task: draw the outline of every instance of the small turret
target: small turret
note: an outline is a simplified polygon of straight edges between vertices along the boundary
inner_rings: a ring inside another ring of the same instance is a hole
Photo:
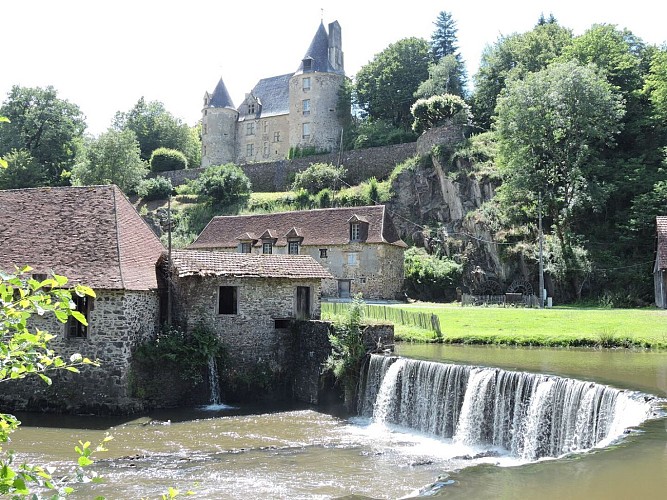
[[[202,166],[217,165],[236,161],[236,125],[239,113],[235,108],[222,78],[221,77],[212,94],[206,92],[204,98],[204,107],[202,111]]]

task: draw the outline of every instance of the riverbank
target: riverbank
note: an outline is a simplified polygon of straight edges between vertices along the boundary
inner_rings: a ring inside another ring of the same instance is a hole
[[[432,342],[466,344],[488,344],[560,347],[573,346],[602,347],[630,347],[660,349],[667,349],[667,311],[656,309],[614,309],[561,307],[546,309],[487,307],[462,307],[457,304],[414,303],[389,306],[411,311],[435,314],[439,320],[442,333],[439,337],[431,331],[396,324],[395,329],[396,341],[415,342]]]

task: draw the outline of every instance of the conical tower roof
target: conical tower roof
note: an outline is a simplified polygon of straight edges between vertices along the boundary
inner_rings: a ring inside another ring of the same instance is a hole
[[[235,109],[234,105],[227,89],[222,78],[221,77],[214,90],[209,102],[209,106],[219,108],[228,108]]]
[[[329,37],[322,21],[308,49],[305,54],[299,67],[297,73],[304,71],[303,60],[308,59],[312,59],[311,67],[311,71],[320,72],[336,72],[329,62]]]

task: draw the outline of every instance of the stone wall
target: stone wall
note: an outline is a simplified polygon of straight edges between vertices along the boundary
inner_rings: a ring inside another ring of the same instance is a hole
[[[53,317],[34,318],[33,325],[57,335],[50,343],[50,347],[65,360],[77,352],[91,359],[100,359],[101,367],[84,366],[79,374],[67,372],[52,372],[53,384],[49,387],[36,377],[5,384],[0,398],[6,406],[15,410],[48,410],[53,411],[114,414],[130,413],[141,409],[142,403],[130,397],[130,367],[132,350],[139,342],[155,335],[158,325],[159,302],[157,292],[109,291],[98,291],[88,318],[89,326],[87,338],[66,338],[65,326]]]
[[[380,180],[388,178],[395,166],[414,156],[416,152],[416,143],[406,143],[402,144],[348,151],[343,152],[341,156],[341,163],[347,170],[345,181],[351,185],[357,185],[362,181],[374,177]],[[290,160],[281,160],[273,162],[244,164],[240,166],[251,181],[253,192],[272,192],[289,190],[296,173],[303,171],[314,163],[329,163],[338,164],[339,153],[331,153]],[[174,186],[184,184],[186,180],[195,179],[203,172],[204,168],[162,172],[158,174],[169,178]]]

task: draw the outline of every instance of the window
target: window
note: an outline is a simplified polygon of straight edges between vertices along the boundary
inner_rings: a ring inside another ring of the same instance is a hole
[[[70,317],[67,322],[66,326],[67,338],[87,338],[88,334],[88,327],[84,325],[73,317]],[[93,299],[87,296],[81,297],[77,295],[73,295],[72,299],[75,305],[76,310],[82,314],[88,322],[89,313],[92,309]]]
[[[310,319],[311,300],[310,302],[311,289],[310,287],[302,286],[297,286],[296,303],[296,317],[299,319]]]
[[[263,133],[266,134],[268,133],[268,121],[264,121],[263,124]]]
[[[327,258],[327,250],[326,248],[322,248],[320,249],[319,250],[320,254],[320,258]]]
[[[203,127],[203,133],[204,135],[207,134],[207,124],[204,124]]]
[[[240,249],[240,253],[244,253],[249,254],[251,253],[251,243],[249,242],[242,242],[241,245]]]
[[[254,135],[255,133],[255,124],[254,122],[250,122],[246,124],[246,135]]]
[[[355,252],[349,252],[347,256],[347,264],[351,266],[355,266],[358,265],[358,254]]]
[[[302,87],[304,91],[309,91],[311,88],[311,78],[309,77],[304,77],[302,83],[303,84]]]
[[[255,114],[255,104],[253,103],[249,103],[248,106],[248,114]]]
[[[273,138],[274,142],[280,142],[280,133],[279,131],[275,131],[274,134]]]
[[[238,295],[236,286],[219,286],[219,296],[218,313],[222,315],[224,314],[231,315],[237,314],[237,307]]]
[[[288,254],[293,255],[298,255],[299,253],[299,242],[297,241],[292,241],[288,242]]]
[[[203,147],[203,154],[205,157],[207,153],[206,146],[205,144]]]
[[[289,328],[291,322],[290,319],[282,318],[280,319],[275,319],[274,322],[274,328],[277,329],[285,329]]]
[[[263,155],[266,157],[268,157],[270,153],[269,143],[268,142],[264,142],[263,145]]]
[[[312,59],[304,59],[303,62],[303,70],[304,72],[308,72],[312,71]]]
[[[303,114],[304,116],[308,116],[310,113],[310,99],[306,99],[302,100],[302,108]]]
[[[350,240],[353,241],[360,241],[360,224],[358,223],[352,223],[350,226]]]
[[[302,126],[302,138],[304,139],[308,139],[310,136],[310,123],[303,123]]]
[[[264,242],[262,248],[263,255],[264,254],[272,254],[272,250],[273,244],[270,242]]]
[[[252,157],[254,153],[254,145],[252,144],[247,144],[246,147],[246,156],[248,157]]]

